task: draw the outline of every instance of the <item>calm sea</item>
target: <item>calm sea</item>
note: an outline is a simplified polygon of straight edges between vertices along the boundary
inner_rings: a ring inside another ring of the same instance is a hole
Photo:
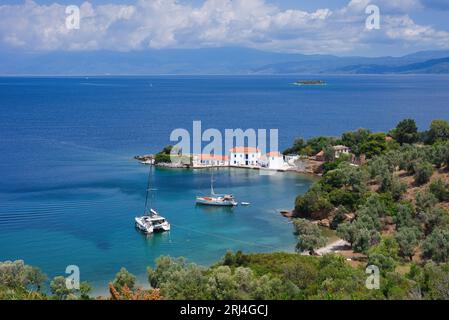
[[[292,85],[297,77],[166,77],[0,78],[0,260],[19,259],[40,267],[51,276],[63,274],[67,265],[79,265],[83,280],[89,280],[101,289],[123,265],[144,280],[146,266],[153,264],[155,258],[161,255],[184,256],[200,264],[212,264],[229,249],[256,252],[280,250],[294,251],[295,240],[290,222],[278,214],[277,210],[292,207],[296,194],[307,191],[312,179],[295,175],[260,176],[256,171],[238,170],[221,170],[215,175],[217,191],[232,191],[239,200],[251,202],[251,206],[228,209],[195,207],[194,196],[208,191],[210,178],[208,171],[156,170],[154,182],[157,189],[155,205],[172,223],[172,232],[147,238],[134,230],[133,217],[142,212],[148,168],[132,160],[133,155],[155,152],[169,143],[170,132],[176,128],[192,128],[192,120],[201,120],[204,128],[259,128],[263,129],[278,128],[281,148],[287,147],[297,136],[333,135],[363,126],[376,131],[391,129],[401,118],[414,117],[422,130],[435,118],[449,119],[449,76],[319,76],[329,84],[322,87],[299,87]]]

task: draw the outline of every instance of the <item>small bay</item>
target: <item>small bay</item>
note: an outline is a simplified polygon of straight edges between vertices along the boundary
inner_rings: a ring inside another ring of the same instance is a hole
[[[155,206],[172,224],[172,232],[145,237],[134,229],[133,219],[143,211],[148,168],[132,159],[134,155],[156,152],[169,143],[170,132],[177,128],[191,129],[192,121],[201,119],[204,129],[246,128],[279,129],[280,149],[286,148],[297,136],[333,135],[363,127],[376,131],[387,131],[403,118],[414,118],[423,131],[434,118],[449,119],[449,76],[309,76],[327,81],[327,86],[299,87],[292,84],[299,79],[293,76],[227,77],[223,76],[143,77],[0,78],[0,261],[22,259],[41,268],[50,276],[63,275],[67,265],[79,265],[82,279],[92,282],[96,288],[103,288],[123,265],[145,281],[145,270],[159,255],[183,256],[196,263],[211,264],[224,255],[227,250],[242,250],[246,252],[293,251],[296,241],[290,221],[279,214],[278,209],[292,209],[297,194],[305,192],[314,180],[310,177],[286,173],[264,176],[254,170],[220,169],[214,173],[217,192],[232,192],[239,201],[251,202],[250,206],[231,209],[200,207],[195,206],[195,196],[209,191],[210,170],[156,169],[153,180],[156,189]]]

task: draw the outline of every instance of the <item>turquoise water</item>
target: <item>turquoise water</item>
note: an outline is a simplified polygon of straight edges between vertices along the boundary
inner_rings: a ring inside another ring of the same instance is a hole
[[[0,197],[0,250],[2,259],[24,259],[27,263],[39,266],[52,276],[63,273],[67,265],[76,265],[80,267],[82,279],[91,281],[99,294],[122,265],[140,277],[140,281],[144,283],[146,266],[153,265],[155,258],[161,255],[182,256],[198,263],[207,265],[215,262],[228,250],[243,250],[248,252],[293,251],[295,242],[290,221],[279,214],[279,209],[292,207],[295,196],[308,188],[312,179],[294,174],[279,173],[272,176],[261,176],[256,170],[233,169],[222,169],[214,172],[217,192],[233,191],[238,200],[252,202],[249,207],[224,208],[195,206],[195,195],[209,192],[210,170],[156,169],[154,175],[154,183],[157,190],[153,201],[155,206],[172,224],[172,230],[168,233],[146,236],[135,230],[133,218],[143,210],[148,167],[127,158],[91,159],[86,155],[85,161],[93,166],[89,170],[89,183],[74,185],[71,177],[67,177],[67,184],[59,187],[15,193],[2,193]],[[64,166],[78,166],[76,159],[73,163],[65,161]]]
[[[193,120],[202,120],[204,128],[278,128],[280,147],[285,149],[297,136],[332,135],[364,126],[375,131],[388,130],[405,117],[414,117],[422,130],[435,118],[449,119],[449,76],[325,76],[313,77],[324,79],[329,84],[318,87],[299,87],[292,85],[297,77],[184,77],[0,78],[0,260],[19,259],[40,267],[52,277],[64,273],[66,266],[74,264],[80,266],[82,279],[90,281],[101,289],[123,265],[144,280],[146,266],[153,264],[155,258],[161,255],[184,256],[200,264],[212,264],[229,249],[256,252],[294,249],[295,240],[290,222],[277,213],[277,209],[292,208],[295,196],[306,191],[311,182],[310,178],[293,175],[260,176],[256,170],[221,170],[215,174],[217,192],[233,192],[239,200],[251,202],[252,206],[233,209],[195,207],[195,195],[209,190],[210,175],[207,171],[158,170],[154,173],[157,189],[156,208],[172,222],[172,232],[147,238],[134,230],[133,218],[143,210],[148,168],[131,159],[134,155],[158,151],[169,142],[170,132],[176,128],[191,128]]]

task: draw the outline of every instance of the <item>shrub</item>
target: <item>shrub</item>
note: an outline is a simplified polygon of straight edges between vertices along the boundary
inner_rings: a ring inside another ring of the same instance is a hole
[[[322,191],[320,185],[314,184],[303,196],[299,195],[296,199],[295,204],[295,212],[300,215],[310,217],[315,213],[321,216],[326,216],[332,209],[332,205],[328,199],[326,193]]]
[[[341,238],[350,243],[351,247],[352,246],[355,240],[358,230],[356,224],[351,222],[346,222],[339,224],[337,228],[337,235]]]
[[[367,253],[370,247],[376,244],[380,241],[380,233],[375,230],[370,230],[365,228],[361,228],[356,233],[354,241],[352,246],[355,253],[356,252],[363,253]]]
[[[134,287],[136,281],[136,277],[132,274],[128,272],[129,271],[125,268],[121,268],[119,272],[117,273],[115,278],[112,283],[115,288],[120,291],[125,285],[130,289],[132,290]]]
[[[349,208],[353,210],[357,207],[356,206],[360,200],[360,195],[356,193],[349,191],[341,189],[337,189],[331,191],[328,196],[331,203],[336,207],[340,206],[344,206]]]
[[[430,128],[428,132],[428,142],[432,144],[438,141],[444,141],[449,139],[449,125],[447,121],[439,119],[436,119],[431,122]]]
[[[423,247],[423,256],[436,262],[445,262],[449,261],[449,231],[443,229],[437,228],[424,240]]]
[[[417,247],[419,243],[418,238],[419,240],[420,233],[419,229],[415,227],[406,227],[398,229],[400,230],[395,234],[395,238],[398,244],[399,248],[399,255],[402,257],[407,257],[411,261],[416,251]]]
[[[432,182],[429,186],[429,191],[440,201],[448,201],[449,199],[449,186],[444,183],[441,179]]]
[[[438,227],[442,228],[446,227],[449,223],[449,216],[447,211],[441,208],[436,207],[427,210],[427,211],[420,213],[419,217],[424,226],[424,231],[425,235],[430,234],[434,229]]]
[[[394,271],[396,266],[396,263],[394,259],[388,256],[378,253],[373,253],[368,255],[368,260],[367,265],[372,265],[377,266],[380,270],[382,274],[386,274],[385,273]]]
[[[416,226],[415,213],[415,211],[411,203],[399,203],[396,207],[396,214],[394,218],[395,223],[397,228],[410,227]]]
[[[434,207],[438,202],[438,199],[431,193],[427,191],[422,191],[417,193],[415,197],[416,203],[416,207],[418,212],[423,212]]]
[[[415,184],[420,185],[427,183],[430,179],[433,173],[433,168],[432,164],[426,161],[422,161],[420,162],[416,162],[414,165],[414,178]]]
[[[298,242],[296,247],[297,251],[301,252],[305,251],[309,251],[310,254],[314,254],[314,250],[320,248],[326,244],[326,238],[323,236],[321,231],[317,225],[310,222],[304,219],[294,219],[293,222],[295,229],[295,233],[298,237]]]

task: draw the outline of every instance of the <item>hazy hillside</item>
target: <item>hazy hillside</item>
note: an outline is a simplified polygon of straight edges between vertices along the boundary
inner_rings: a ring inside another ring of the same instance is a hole
[[[350,74],[373,73],[449,73],[448,63],[449,51],[430,51],[420,52],[400,57],[340,57],[329,55],[311,55],[276,53],[243,48],[211,48],[207,49],[171,49],[125,52],[97,51],[90,52],[38,53],[0,52],[0,75],[140,75],[163,74],[303,74],[326,73],[346,73]]]
[[[436,59],[429,60],[422,62],[397,66],[373,65],[362,65],[348,66],[341,69],[342,73],[372,74],[386,74],[390,73],[405,74],[449,74],[449,56],[448,58]]]

